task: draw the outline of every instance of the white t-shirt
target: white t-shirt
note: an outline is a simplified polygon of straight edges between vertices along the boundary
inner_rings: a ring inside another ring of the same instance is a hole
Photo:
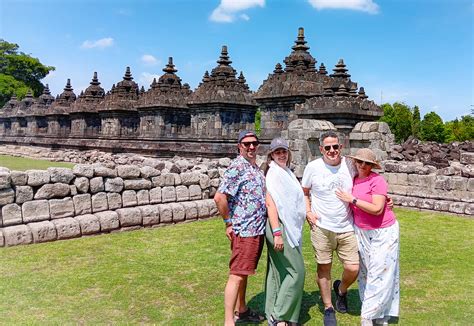
[[[317,159],[309,163],[305,168],[302,180],[302,187],[310,189],[311,201],[311,210],[318,216],[317,225],[320,227],[338,233],[348,232],[353,231],[353,222],[351,209],[348,204],[337,198],[335,191],[341,189],[348,192],[352,192],[353,182],[353,177],[355,173],[350,160],[346,160],[343,156],[340,165],[332,166],[325,163],[322,158]]]

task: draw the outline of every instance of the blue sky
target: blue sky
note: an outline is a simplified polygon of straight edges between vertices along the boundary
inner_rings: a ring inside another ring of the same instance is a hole
[[[205,71],[215,67],[222,45],[227,45],[233,68],[243,72],[251,89],[255,91],[270,72],[290,53],[299,27],[304,27],[311,54],[331,72],[338,59],[343,58],[354,81],[364,87],[369,97],[377,103],[401,101],[411,106],[419,105],[422,115],[435,110],[445,121],[468,114],[473,106],[473,20],[474,6],[472,0],[218,0],[156,0],[74,1],[52,0],[0,0],[0,38],[20,45],[20,50],[40,59],[45,64],[55,66],[56,70],[42,81],[48,83],[53,94],[61,93],[68,77],[77,95],[88,86],[94,71],[98,72],[99,79],[106,90],[122,79],[126,66],[130,66],[135,81],[147,89],[153,77],[161,75],[169,56],[173,57],[179,76],[193,88],[197,87]]]

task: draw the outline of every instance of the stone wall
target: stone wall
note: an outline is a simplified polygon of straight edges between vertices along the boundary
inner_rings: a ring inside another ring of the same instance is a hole
[[[191,170],[157,160],[149,160],[150,165],[116,165],[110,162],[106,165],[94,164],[90,165],[78,164],[73,169],[61,168],[49,168],[45,170],[11,171],[5,168],[0,168],[0,246],[9,246],[65,239],[106,232],[112,232],[200,219],[219,215],[212,197],[218,187],[221,168],[198,165]],[[231,160],[223,160],[226,165]]]

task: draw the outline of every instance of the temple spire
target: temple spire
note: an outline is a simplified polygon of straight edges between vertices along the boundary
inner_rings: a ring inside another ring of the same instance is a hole
[[[90,85],[92,85],[96,86],[100,85],[100,81],[99,83],[97,72],[94,72],[92,80],[90,83]]]
[[[334,70],[333,68],[334,73],[331,75],[329,76],[334,77],[349,78],[351,75],[347,73],[348,70],[343,60],[344,59],[340,59],[337,64],[336,63]]]
[[[167,73],[171,73],[173,74],[177,72],[179,70],[175,69],[175,65],[173,63],[173,58],[169,56],[168,63],[164,69],[163,67],[163,71]]]
[[[306,52],[309,48],[306,44],[304,33],[304,29],[305,28],[301,27],[298,30],[298,34],[296,42],[295,40],[295,45],[291,48],[295,51],[301,50]]]
[[[220,65],[228,66],[233,62],[229,59],[227,47],[225,44],[224,46],[222,46],[221,54],[219,60],[216,62]]]
[[[130,66],[129,68],[127,65],[125,74],[123,78],[123,79],[129,81],[133,80],[132,73],[131,75]]]
[[[327,75],[327,71],[325,66],[322,62],[319,68],[319,74],[326,75]]]

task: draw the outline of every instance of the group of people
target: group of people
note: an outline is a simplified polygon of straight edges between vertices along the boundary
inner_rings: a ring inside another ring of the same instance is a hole
[[[323,325],[337,325],[335,311],[346,314],[348,310],[347,296],[348,288],[358,279],[361,303],[361,325],[387,324],[390,317],[398,317],[399,309],[399,227],[387,199],[387,182],[371,169],[381,169],[371,149],[359,149],[354,156],[341,156],[342,147],[337,134],[331,131],[322,134],[320,138],[320,150],[323,156],[306,165],[301,184],[290,169],[291,155],[287,141],[281,138],[273,138],[263,170],[256,163],[259,140],[253,131],[241,131],[238,138],[239,155],[230,165],[225,172],[214,199],[225,224],[225,232],[231,244],[230,272],[224,293],[225,325],[233,325],[240,322],[261,322],[267,319],[269,325],[298,325],[305,278],[305,270],[302,252],[302,229],[306,218],[311,230],[311,240],[317,264],[317,282],[324,307]],[[264,246],[266,241],[268,256],[265,286],[265,317],[247,306],[245,298],[248,276],[254,274]],[[334,250],[343,266],[342,277],[331,283],[331,269]],[[336,301],[332,303],[332,290],[334,290]]]

